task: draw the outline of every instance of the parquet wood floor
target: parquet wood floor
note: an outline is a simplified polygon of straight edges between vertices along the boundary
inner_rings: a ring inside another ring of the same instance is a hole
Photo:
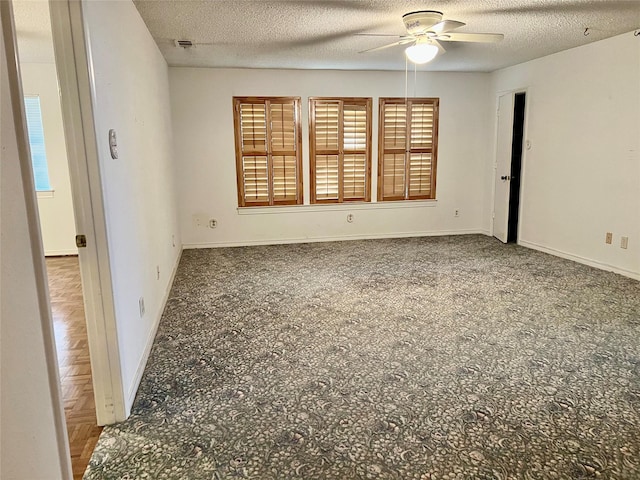
[[[63,399],[69,439],[74,480],[81,479],[103,428],[97,426],[84,309],[78,258],[73,255],[63,257],[47,257],[46,261],[60,375]]]

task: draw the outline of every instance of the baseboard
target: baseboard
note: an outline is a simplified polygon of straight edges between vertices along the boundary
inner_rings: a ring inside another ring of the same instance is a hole
[[[319,237],[311,237],[280,239],[242,240],[184,244],[183,249],[214,248],[226,247],[249,246],[267,245],[284,244],[309,243],[360,240],[398,238],[421,237],[455,235],[484,234],[484,231],[477,229],[469,229],[467,230],[452,230],[417,232],[397,232],[385,234],[361,234]]]
[[[545,246],[532,242],[524,240],[519,240],[518,244],[522,246],[563,258],[606,271],[610,271],[636,280],[640,280],[640,273],[624,269],[583,257]]]
[[[64,249],[62,250],[46,250],[45,253],[45,257],[54,256],[63,256],[78,255],[78,250],[76,249]]]
[[[183,250],[178,254],[174,265],[161,303],[161,307],[147,339],[145,347],[134,377],[131,387],[127,393],[125,409],[128,417],[140,384],[155,338],[158,328],[172,288]]]

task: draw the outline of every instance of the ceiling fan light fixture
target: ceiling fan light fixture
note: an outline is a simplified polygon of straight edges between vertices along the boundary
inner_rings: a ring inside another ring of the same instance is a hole
[[[424,64],[429,62],[435,58],[439,50],[437,46],[429,43],[416,43],[416,44],[405,49],[405,53],[408,59],[412,62],[416,64]]]

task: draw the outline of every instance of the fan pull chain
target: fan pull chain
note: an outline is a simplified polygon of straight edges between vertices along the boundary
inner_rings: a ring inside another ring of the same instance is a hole
[[[417,83],[417,64],[414,64],[414,89],[413,96],[414,98],[418,95],[416,95]]]
[[[407,104],[408,90],[408,59],[405,55],[405,105]]]

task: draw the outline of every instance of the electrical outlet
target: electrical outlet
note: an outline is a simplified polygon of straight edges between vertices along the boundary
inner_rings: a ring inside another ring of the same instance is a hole
[[[622,236],[621,239],[620,247],[623,249],[627,249],[628,247],[628,237],[626,236]]]
[[[144,297],[140,297],[139,300],[139,309],[141,319],[144,316],[145,312],[145,308]]]
[[[612,242],[613,234],[611,232],[607,232],[606,234],[605,241],[606,244],[612,244]]]
[[[209,226],[212,230],[213,229],[217,227],[217,221],[215,219],[211,219],[210,221],[209,219]]]
[[[174,247],[176,246],[175,241],[175,235],[172,235],[172,246]]]
[[[347,217],[347,222],[349,223],[353,223],[354,219],[354,215],[352,214],[348,214]]]
[[[459,209],[455,209],[454,212],[454,217],[459,217],[460,213]]]

